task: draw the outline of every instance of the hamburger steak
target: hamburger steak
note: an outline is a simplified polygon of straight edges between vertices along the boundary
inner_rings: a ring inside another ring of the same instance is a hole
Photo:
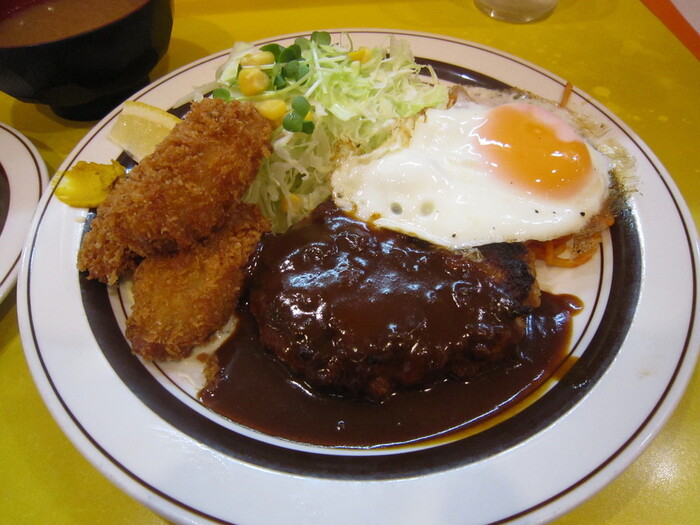
[[[494,244],[481,247],[478,252],[461,253],[439,248],[426,242],[353,219],[328,201],[282,235],[267,235],[250,262],[246,304],[257,323],[261,343],[285,363],[292,373],[318,391],[361,399],[380,401],[399,389],[450,377],[466,380],[516,355],[517,345],[525,333],[524,316],[540,303],[529,250],[520,244]]]

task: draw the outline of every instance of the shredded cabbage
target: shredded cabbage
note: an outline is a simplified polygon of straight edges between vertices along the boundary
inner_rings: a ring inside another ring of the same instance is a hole
[[[277,45],[263,46],[263,50],[272,49],[276,55],[276,63],[258,66],[270,76],[271,87],[256,96],[242,96],[238,83],[241,59],[255,50],[249,43],[239,43],[234,46],[227,62],[218,69],[214,96],[230,99],[258,101],[283,98],[289,108],[292,98],[302,95],[310,103],[313,128],[312,133],[290,132],[280,125],[274,130],[272,138],[273,152],[263,163],[256,179],[246,195],[246,200],[260,205],[263,212],[272,222],[274,231],[281,232],[302,218],[330,195],[329,176],[334,166],[334,156],[339,144],[350,145],[360,153],[367,153],[381,144],[390,136],[398,118],[410,117],[427,107],[445,107],[448,99],[447,87],[439,83],[433,69],[416,64],[408,42],[390,36],[388,45],[366,50],[362,60],[354,59],[352,41],[347,47],[331,43],[327,33],[313,33],[310,38],[300,38],[292,45],[299,48],[283,52],[286,48]],[[296,61],[293,70],[297,74],[289,76],[285,67],[290,61]],[[298,52],[298,58],[287,60],[291,51]]]

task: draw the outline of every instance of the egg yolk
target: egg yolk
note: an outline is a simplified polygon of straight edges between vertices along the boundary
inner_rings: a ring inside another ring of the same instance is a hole
[[[507,182],[534,194],[556,199],[562,199],[572,196],[583,187],[592,171],[592,160],[587,147],[570,126],[558,117],[542,108],[525,104],[509,104],[496,107],[490,111],[487,118],[474,132],[478,137],[479,151],[490,172]]]

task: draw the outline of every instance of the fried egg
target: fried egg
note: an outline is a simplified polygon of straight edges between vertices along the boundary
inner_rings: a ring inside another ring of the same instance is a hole
[[[459,99],[450,109],[429,109],[414,122],[406,137],[400,136],[369,154],[342,158],[331,177],[333,199],[340,208],[367,222],[408,234],[451,249],[462,249],[495,242],[545,241],[580,231],[600,211],[608,196],[610,183],[610,161],[591,145],[568,112],[538,99],[508,95],[478,99],[472,98]]]

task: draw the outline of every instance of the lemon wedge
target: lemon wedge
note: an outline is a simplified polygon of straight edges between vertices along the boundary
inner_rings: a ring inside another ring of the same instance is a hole
[[[157,107],[145,103],[134,101],[128,101],[123,104],[123,109],[109,133],[109,139],[119,146],[138,162],[154,151],[157,146],[181,119]]]
[[[90,208],[97,207],[106,197],[116,180],[125,176],[125,168],[115,160],[110,164],[101,164],[83,161],[79,161],[69,170],[55,178],[55,195],[58,199],[72,207],[81,207]]]

